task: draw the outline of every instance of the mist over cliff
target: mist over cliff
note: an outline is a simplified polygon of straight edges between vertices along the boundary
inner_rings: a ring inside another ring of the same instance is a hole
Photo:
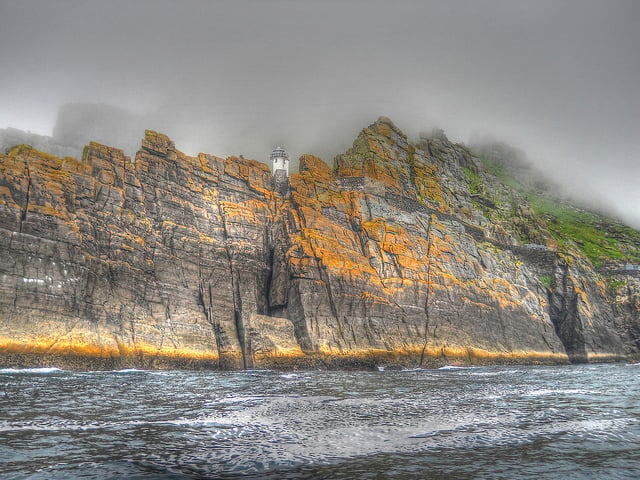
[[[87,103],[64,104],[59,110],[54,127],[51,135],[42,135],[14,128],[0,129],[0,151],[5,152],[16,145],[27,144],[39,149],[62,157],[69,156],[81,158],[84,147],[89,143],[93,141],[111,145],[124,150],[129,156],[134,155],[140,145],[140,132],[144,132],[144,120],[142,116],[134,114],[125,109],[103,104]]]
[[[294,157],[311,152],[329,161],[348,148],[360,129],[382,114],[390,117],[416,142],[420,132],[440,125],[452,140],[465,142],[475,134],[489,134],[524,150],[537,165],[567,190],[579,188],[583,197],[607,198],[627,220],[640,224],[636,207],[640,199],[635,179],[640,178],[638,85],[640,81],[638,1],[620,0],[610,3],[588,0],[513,2],[499,0],[465,1],[361,1],[292,2],[288,0],[219,2],[154,0],[94,2],[22,0],[0,2],[0,59],[5,67],[0,78],[0,128],[12,127],[56,138],[55,125],[63,104],[108,104],[145,119],[124,139],[104,138],[97,125],[93,136],[81,142],[99,141],[134,154],[146,128],[166,133],[189,155],[206,152],[264,160],[275,144],[284,144]],[[95,116],[96,125],[110,123]]]

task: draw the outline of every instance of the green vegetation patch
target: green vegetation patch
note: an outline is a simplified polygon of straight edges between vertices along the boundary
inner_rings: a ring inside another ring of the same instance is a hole
[[[547,275],[542,275],[544,276],[539,277],[540,282],[544,287],[548,289],[551,288],[552,282],[552,281],[551,277]]]
[[[478,174],[474,172],[466,166],[463,170],[467,180],[469,186],[469,190],[471,194],[480,194],[482,191],[483,184],[482,180]]]
[[[640,232],[601,215],[576,208],[564,203],[529,193],[526,198],[536,214],[545,219],[549,231],[559,243],[559,249],[568,251],[576,247],[596,266],[613,261],[618,262],[640,263]]]
[[[485,156],[479,156],[486,171],[494,175],[501,183],[518,191],[525,191],[526,189],[520,182],[511,175],[505,165],[499,161]]]
[[[518,178],[518,173],[505,164],[512,160],[507,152],[496,154],[479,153],[479,156],[486,172],[493,175],[504,186],[510,188],[525,198],[537,216],[545,220],[546,228],[558,243],[559,251],[571,252],[578,250],[590,260],[597,267],[610,263],[619,265],[626,264],[640,265],[640,231],[626,226],[612,218],[582,209],[540,193],[536,193]],[[465,170],[471,194],[486,190],[477,174]],[[510,199],[512,211],[508,212],[502,208],[501,218],[510,215],[513,222],[517,216],[517,199],[511,192]],[[498,207],[506,203],[506,190],[497,188],[491,201]],[[483,212],[493,221],[500,212],[483,208]],[[520,232],[520,239],[524,242],[529,241],[524,233]]]
[[[607,279],[607,287],[612,291],[616,292],[618,291],[627,285],[627,281],[618,279],[608,278]]]

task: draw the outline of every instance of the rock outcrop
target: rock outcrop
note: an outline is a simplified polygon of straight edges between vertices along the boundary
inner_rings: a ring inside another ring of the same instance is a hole
[[[480,164],[464,146],[451,144],[442,133],[422,139],[415,145],[389,120],[382,118],[361,133],[350,150],[336,158],[335,169],[312,155],[300,158],[300,173],[291,175],[288,189],[275,189],[268,166],[250,159],[183,155],[166,136],[148,130],[133,162],[120,150],[93,143],[86,147],[82,160],[55,157],[21,145],[0,158],[0,364],[31,365],[55,362],[68,367],[208,367],[223,368],[406,365],[432,365],[451,362],[559,362],[622,358],[639,352],[638,285],[612,291],[583,256],[522,246],[514,234],[522,227],[494,224],[474,204],[463,171],[479,172]]]

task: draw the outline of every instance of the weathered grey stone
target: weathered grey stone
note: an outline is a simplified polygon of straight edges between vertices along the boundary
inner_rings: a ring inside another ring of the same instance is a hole
[[[303,156],[298,173],[276,187],[266,164],[234,157],[186,156],[164,135],[148,131],[133,162],[118,150],[91,142],[80,161],[64,160],[21,146],[0,159],[0,363],[29,364],[49,357],[77,369],[90,364],[107,368],[126,365],[240,368],[267,366],[372,365],[391,362],[426,366],[451,361],[488,362],[581,361],[637,354],[640,348],[639,289],[635,278],[626,281],[626,289],[608,290],[586,259],[518,246],[517,234],[527,227],[544,244],[548,235],[542,226],[525,227],[526,220],[536,221],[533,212],[523,205],[513,223],[493,221],[474,206],[462,168],[477,171],[478,163],[466,149],[437,134],[415,146],[386,118],[362,131],[352,149],[337,159],[335,171],[314,156]]]

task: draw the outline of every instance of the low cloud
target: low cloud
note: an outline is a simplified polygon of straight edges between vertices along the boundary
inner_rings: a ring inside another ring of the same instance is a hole
[[[439,124],[454,141],[467,141],[472,134],[487,133],[520,147],[567,190],[574,190],[586,197],[605,198],[628,220],[640,226],[638,187],[640,122],[640,59],[635,48],[640,42],[640,3],[631,0],[608,3],[587,0],[518,2],[500,0],[435,2],[365,0],[309,2],[288,0],[190,1],[83,2],[68,0],[52,2],[25,0],[0,4],[0,58],[4,67],[0,82],[0,127],[16,127],[51,136],[61,105],[82,103],[113,105],[129,120],[113,124],[107,115],[93,126],[94,140],[108,140],[107,130],[136,130],[131,136],[119,131],[113,140],[126,150],[141,139],[146,128],[167,132],[186,153],[240,154],[266,161],[273,144],[284,144],[293,156],[310,151],[329,161],[350,145],[359,130],[384,114],[411,135]],[[62,129],[72,136],[72,123]]]

